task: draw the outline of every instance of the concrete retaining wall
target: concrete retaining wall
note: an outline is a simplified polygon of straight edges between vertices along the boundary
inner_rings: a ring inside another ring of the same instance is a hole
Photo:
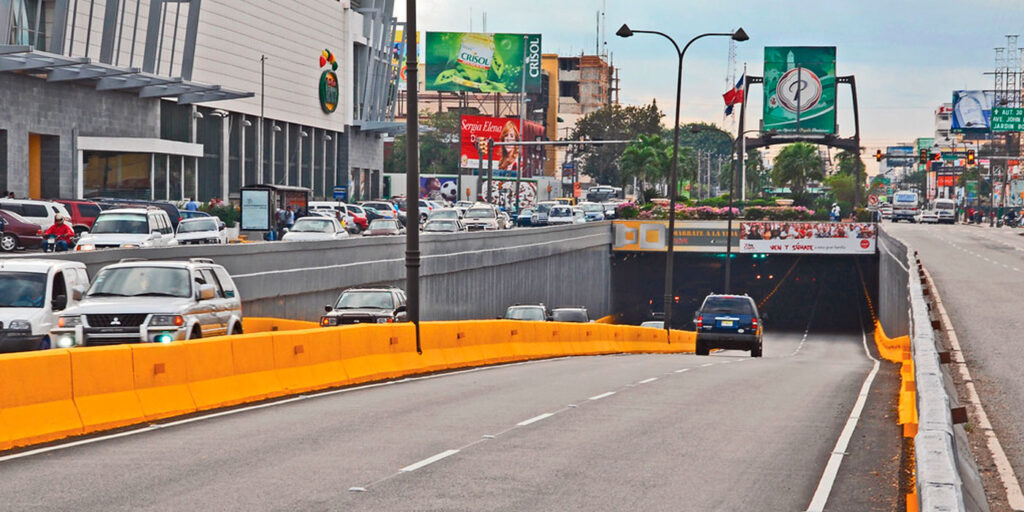
[[[553,227],[492,232],[421,236],[421,302],[422,320],[453,320],[491,318],[503,314],[509,303],[541,301],[548,305],[585,305],[594,319],[610,313],[610,223],[604,222],[579,226]],[[92,277],[101,267],[127,257],[155,259],[211,258],[231,272],[244,301],[245,315],[317,320],[325,304],[332,303],[343,289],[360,284],[385,283],[404,287],[404,237],[356,238],[327,242],[285,242],[180,247],[157,249],[131,249],[65,254],[55,256],[85,262]]]
[[[882,227],[879,231],[878,245],[879,254],[878,318],[885,332],[893,338],[910,335],[910,303],[908,290],[904,285],[908,280],[907,249],[905,245],[890,235]]]

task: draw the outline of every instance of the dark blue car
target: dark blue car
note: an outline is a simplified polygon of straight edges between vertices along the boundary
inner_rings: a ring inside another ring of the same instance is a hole
[[[752,357],[762,357],[762,323],[755,302],[748,295],[708,295],[693,319],[696,327],[696,355],[708,355],[713,348],[749,350]]]

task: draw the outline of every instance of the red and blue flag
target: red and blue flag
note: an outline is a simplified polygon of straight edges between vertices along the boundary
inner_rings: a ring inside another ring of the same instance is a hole
[[[745,74],[736,84],[733,89],[730,90],[723,94],[723,97],[726,105],[725,112],[726,115],[731,115],[735,104],[743,103],[744,97],[744,93],[743,86],[745,78]]]

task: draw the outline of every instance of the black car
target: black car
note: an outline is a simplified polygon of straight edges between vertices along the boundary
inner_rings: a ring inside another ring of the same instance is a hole
[[[706,297],[700,308],[694,315],[694,321],[696,328],[696,355],[709,355],[711,348],[719,348],[741,350],[749,350],[752,357],[762,357],[762,323],[755,302],[748,295],[719,295],[713,294]]]
[[[325,313],[321,318],[320,325],[325,327],[350,324],[407,322],[407,298],[404,290],[391,286],[361,286],[347,289],[339,297],[335,304],[325,306]]]
[[[552,308],[551,315],[551,320],[557,322],[588,323],[590,320],[587,309],[582,306],[562,306]]]

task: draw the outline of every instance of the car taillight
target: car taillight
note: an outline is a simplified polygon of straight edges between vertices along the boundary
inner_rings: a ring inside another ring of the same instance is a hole
[[[42,234],[42,230],[41,229],[37,229],[36,235],[39,236],[43,235]]]
[[[703,317],[702,315],[697,317],[696,326],[698,329],[703,327]]]
[[[753,320],[752,318],[752,324],[751,326],[754,330],[758,329],[758,321],[755,317]]]

